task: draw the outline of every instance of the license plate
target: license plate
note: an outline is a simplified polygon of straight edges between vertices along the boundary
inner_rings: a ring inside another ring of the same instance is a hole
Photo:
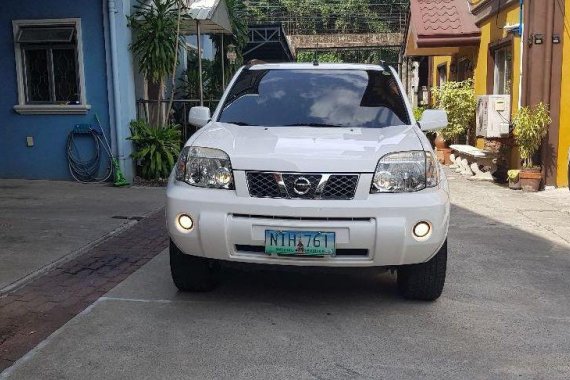
[[[270,255],[299,256],[326,256],[335,255],[336,251],[335,232],[292,231],[265,230],[265,252]]]

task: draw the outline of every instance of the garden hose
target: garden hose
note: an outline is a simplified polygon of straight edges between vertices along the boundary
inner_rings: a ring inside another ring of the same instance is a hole
[[[99,183],[108,181],[112,174],[114,175],[113,186],[128,186],[129,182],[125,178],[120,168],[117,158],[113,156],[109,142],[105,134],[97,115],[95,115],[98,129],[88,124],[80,124],[75,126],[73,130],[69,133],[67,140],[66,149],[69,169],[73,178],[79,182],[84,183]],[[95,147],[95,152],[94,156],[88,159],[83,159],[75,142],[76,138],[80,136],[89,137],[93,140]],[[108,157],[108,167],[105,172],[101,177],[96,177],[100,170],[101,158],[104,152],[104,157]]]
[[[111,158],[111,154],[101,136],[101,132],[97,131],[89,125],[76,125],[68,136],[66,146],[66,152],[68,163],[70,173],[75,180],[82,183],[99,183],[107,181],[114,172],[110,161],[109,166],[101,177],[96,177],[100,170],[101,158],[104,153]],[[95,152],[93,156],[89,158],[82,157],[76,143],[77,138],[91,138],[95,146]]]

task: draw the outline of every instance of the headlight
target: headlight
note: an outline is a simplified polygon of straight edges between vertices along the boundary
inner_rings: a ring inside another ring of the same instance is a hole
[[[371,186],[371,193],[381,193],[412,192],[421,190],[427,187],[434,187],[438,185],[439,181],[439,176],[438,165],[433,153],[422,151],[409,151],[389,154],[381,158],[378,162]]]
[[[212,148],[196,147],[185,147],[182,151],[176,166],[175,173],[176,180],[185,182],[193,186],[210,188],[227,189],[234,189],[234,185],[233,174],[229,157],[224,151]]]

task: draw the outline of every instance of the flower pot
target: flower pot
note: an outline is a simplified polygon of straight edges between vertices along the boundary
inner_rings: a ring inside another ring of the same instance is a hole
[[[442,163],[445,165],[451,165],[452,161],[451,163],[450,155],[452,154],[452,149],[450,148],[442,148],[441,150],[443,158],[443,159]]]
[[[434,142],[435,146],[438,150],[448,148],[447,142],[445,140],[442,136],[438,134],[436,137]]]
[[[542,179],[542,173],[540,168],[525,168],[520,171],[519,177],[521,186],[524,192],[536,192],[540,190]]]
[[[519,178],[517,177],[516,181],[514,180],[509,179],[508,184],[509,188],[515,190],[521,190],[522,188],[521,183]]]

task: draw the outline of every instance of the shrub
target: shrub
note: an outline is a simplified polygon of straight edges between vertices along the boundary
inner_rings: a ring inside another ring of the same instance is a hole
[[[512,170],[508,170],[507,175],[508,179],[512,182],[517,182],[519,177],[520,171],[521,170],[514,169],[510,169]]]
[[[527,168],[533,167],[533,157],[540,147],[543,139],[546,135],[548,131],[548,125],[552,122],[548,105],[541,102],[533,107],[521,107],[513,119],[514,130],[513,132],[516,144],[519,146],[520,155],[523,160],[523,166]]]
[[[461,82],[457,82],[449,81],[440,86],[432,89],[432,93],[436,99],[436,107],[445,110],[448,114],[448,126],[439,132],[444,139],[451,142],[456,141],[458,137],[465,133],[474,124],[476,112],[477,103],[473,85],[474,85],[472,78]]]
[[[423,113],[426,109],[426,107],[416,107],[412,109],[414,110],[413,111],[414,117],[418,122],[420,120],[423,114]]]
[[[141,176],[145,179],[156,179],[167,178],[175,163],[177,157],[180,151],[180,145],[181,133],[178,125],[169,125],[162,127],[152,127],[146,121],[140,120],[133,120],[130,125],[131,135],[128,139],[132,141],[134,146],[134,152],[130,155],[133,159],[137,160],[142,167],[141,172]]]

